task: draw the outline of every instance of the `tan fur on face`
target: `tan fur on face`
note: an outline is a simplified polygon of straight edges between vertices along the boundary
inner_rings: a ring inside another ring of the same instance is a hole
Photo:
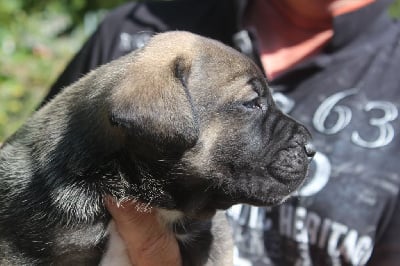
[[[138,53],[134,61],[127,70],[127,74],[119,85],[115,90],[111,98],[111,104],[115,113],[123,113],[128,117],[137,117],[135,123],[147,126],[149,130],[155,128],[159,128],[159,134],[168,139],[172,139],[180,134],[184,128],[194,128],[193,114],[188,97],[181,82],[175,75],[176,60],[180,60],[180,64],[187,70],[184,71],[190,71],[193,49],[191,39],[195,42],[195,38],[191,35],[171,33],[171,34],[157,36],[146,46],[144,50]],[[180,45],[180,41],[184,36],[181,35],[185,35],[185,39],[190,41],[183,42],[186,45]],[[170,42],[165,40],[159,41],[164,38],[172,38]],[[162,42],[163,46],[159,45]]]
[[[203,169],[208,168],[208,166],[211,162],[209,161],[214,157],[211,154],[213,148],[214,148],[219,136],[221,136],[223,129],[222,124],[217,122],[213,122],[203,129],[200,137],[198,141],[198,146],[199,144],[200,148],[196,153],[187,152],[187,156],[192,158],[191,159],[194,168]]]

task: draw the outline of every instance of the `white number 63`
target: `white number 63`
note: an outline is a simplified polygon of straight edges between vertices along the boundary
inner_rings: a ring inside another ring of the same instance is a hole
[[[325,99],[325,101],[319,106],[314,115],[313,120],[313,125],[319,132],[330,135],[335,134],[342,130],[350,123],[352,116],[352,112],[349,107],[337,105],[340,100],[353,95],[357,93],[358,89],[349,90],[337,93]],[[366,104],[364,111],[368,112],[372,110],[382,110],[385,114],[379,118],[371,118],[369,121],[369,125],[379,128],[379,136],[374,140],[369,141],[362,138],[357,131],[352,131],[351,140],[356,145],[367,148],[378,148],[388,144],[394,139],[394,127],[389,123],[398,117],[398,111],[396,106],[392,103],[385,101],[371,101]],[[332,112],[336,112],[337,115],[337,119],[335,124],[329,128],[325,128],[325,121]]]

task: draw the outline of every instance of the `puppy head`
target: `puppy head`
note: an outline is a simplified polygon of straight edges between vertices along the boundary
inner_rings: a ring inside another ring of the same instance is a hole
[[[180,44],[172,42],[181,34],[161,34],[151,40],[145,48],[128,56],[132,63],[127,65],[124,78],[113,91],[110,97],[111,115],[111,120],[114,124],[127,129],[128,143],[134,145],[133,149],[142,148],[152,151],[146,155],[176,156],[181,155],[183,151],[194,145],[199,135],[197,122],[194,116],[190,95],[186,88],[185,84],[191,65],[191,57],[185,55],[191,52],[182,50],[179,54],[177,50]]]
[[[114,125],[123,128],[126,132],[126,146],[131,157],[148,165],[151,173],[156,162],[168,162],[168,169],[158,174],[156,169],[151,175],[163,180],[164,190],[170,204],[159,204],[179,209],[190,215],[197,216],[211,214],[217,209],[223,209],[237,203],[246,203],[258,205],[272,205],[280,202],[297,188],[306,177],[309,153],[305,147],[310,137],[307,130],[301,125],[278,110],[273,101],[266,81],[259,69],[248,59],[236,51],[218,42],[185,32],[170,32],[154,36],[144,49],[132,55],[132,62],[123,81],[113,91],[110,97],[110,114]]]

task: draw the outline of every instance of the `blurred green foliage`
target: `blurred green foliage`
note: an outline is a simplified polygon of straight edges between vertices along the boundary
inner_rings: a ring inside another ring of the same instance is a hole
[[[391,16],[396,18],[400,18],[400,0],[395,0],[391,6],[389,10],[389,12]]]
[[[126,1],[126,0],[36,0],[0,0],[0,142],[6,137],[12,134],[32,112],[36,107],[51,85],[73,55],[79,48],[85,39],[95,27],[105,10],[112,8]],[[400,17],[400,0],[396,0],[389,11],[392,16]]]
[[[116,0],[112,1],[104,0],[64,0],[60,1],[46,0],[0,0],[0,142],[6,137],[12,134],[32,112],[41,100],[51,85],[73,55],[79,48],[87,37],[95,27],[105,10],[121,3],[126,0]]]

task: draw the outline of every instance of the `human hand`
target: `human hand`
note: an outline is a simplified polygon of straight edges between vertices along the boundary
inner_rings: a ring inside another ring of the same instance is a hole
[[[137,204],[130,202],[126,202],[119,205],[110,200],[106,200],[106,207],[112,216],[118,231],[125,244],[128,251],[129,257],[132,264],[138,266],[156,266],[160,265],[167,266],[178,266],[182,264],[178,243],[173,233],[167,229],[164,225],[159,222],[156,210],[152,209],[146,212],[140,211]]]

